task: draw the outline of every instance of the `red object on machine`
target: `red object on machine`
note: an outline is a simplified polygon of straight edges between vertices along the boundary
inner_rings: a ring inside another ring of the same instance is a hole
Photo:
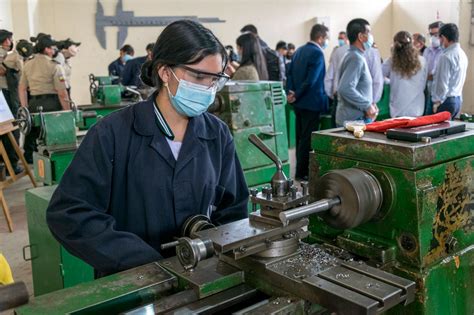
[[[366,125],[366,131],[377,132],[384,132],[389,129],[396,128],[408,128],[421,126],[428,125],[441,122],[446,121],[451,119],[451,114],[446,111],[438,113],[432,115],[422,116],[414,119],[402,118],[389,119],[384,121],[374,122]]]

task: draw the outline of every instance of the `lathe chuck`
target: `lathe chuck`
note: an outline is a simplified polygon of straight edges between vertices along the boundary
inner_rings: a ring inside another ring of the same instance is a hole
[[[327,173],[318,180],[315,190],[317,199],[330,199],[338,196],[340,200],[340,204],[335,205],[329,210],[319,215],[331,226],[339,229],[346,229],[353,228],[368,221],[377,214],[382,204],[383,198],[381,186],[377,179],[367,171],[355,168],[336,170]]]

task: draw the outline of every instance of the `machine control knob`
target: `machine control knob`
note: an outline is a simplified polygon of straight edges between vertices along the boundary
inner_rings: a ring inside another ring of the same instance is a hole
[[[258,193],[258,189],[254,188],[253,188],[249,190],[251,196],[256,197]]]
[[[293,199],[296,199],[297,198],[297,194],[298,188],[296,186],[293,185],[291,186],[290,187],[291,198]]]
[[[266,187],[265,190],[265,196],[267,199],[268,200],[272,200],[272,188],[270,187]]]
[[[303,194],[304,196],[308,195],[308,189],[309,185],[307,181],[302,181],[300,184],[302,188]]]

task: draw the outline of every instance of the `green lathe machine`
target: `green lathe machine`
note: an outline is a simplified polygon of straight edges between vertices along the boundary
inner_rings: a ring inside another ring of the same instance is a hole
[[[89,78],[90,85],[89,87],[91,99],[91,105],[79,105],[77,108],[85,113],[92,113],[89,115],[85,114],[84,124],[78,127],[82,130],[87,130],[101,118],[113,112],[136,102],[142,100],[140,93],[131,87],[124,86],[120,84],[113,84],[114,81],[119,78],[112,76],[96,76],[90,73]],[[125,99],[123,95],[127,96]]]
[[[313,134],[312,143],[313,151],[310,165],[310,192],[316,199],[332,197],[336,186],[349,190],[351,185],[346,186],[347,178],[333,170],[356,168],[364,170],[378,182],[377,190],[381,197],[381,206],[371,220],[355,228],[349,228],[344,224],[337,224],[342,217],[336,208],[327,214],[311,217],[309,229],[312,233],[310,241],[329,244],[348,251],[380,268],[416,282],[417,290],[415,302],[406,308],[397,307],[388,314],[474,314],[474,184],[473,180],[474,154],[474,124],[453,122],[418,128],[400,135],[406,138],[420,138],[421,142],[411,142],[389,139],[384,134],[368,133],[361,139],[356,139],[348,132],[337,128]],[[468,126],[464,132],[432,139],[431,135],[443,134],[464,125]],[[357,201],[353,199],[353,211],[360,212]],[[374,198],[371,194],[363,198]],[[332,226],[326,222],[336,223]]]
[[[248,136],[253,133],[257,134],[262,141],[281,159],[284,171],[289,175],[290,170],[288,150],[288,144],[285,113],[286,96],[281,82],[261,81],[257,82],[249,81],[231,81],[218,93],[214,105],[208,110],[227,123],[233,136],[237,154],[245,174],[247,185],[252,188],[268,184],[268,180],[275,171],[275,166],[268,158],[248,142]]]
[[[193,216],[187,220],[175,242],[162,245],[162,249],[176,247],[176,256],[93,281],[36,297],[28,304],[15,310],[17,314],[106,314],[113,313],[136,314],[202,314],[206,313],[237,314],[411,314],[434,315],[474,313],[474,209],[473,205],[474,125],[467,123],[447,122],[438,125],[383,134],[367,132],[363,138],[358,139],[344,129],[334,129],[313,133],[313,152],[311,156],[309,183],[302,182],[299,189],[284,174],[282,161],[266,142],[268,136],[257,129],[256,134],[250,132],[246,135],[258,153],[268,157],[275,165],[270,187],[250,188],[252,208],[249,218],[216,227],[204,216]],[[27,192],[27,208],[30,197],[47,199],[51,192],[40,192],[37,188]],[[399,136],[416,141],[388,139]],[[231,106],[226,115],[236,115]],[[221,104],[238,104],[224,100]]]
[[[32,265],[33,282],[35,295],[40,295],[65,288],[94,279],[94,273],[93,268],[78,258],[68,253],[56,240],[52,235],[46,223],[46,210],[52,195],[65,171],[69,165],[85,132],[86,131],[78,131],[78,127],[84,126],[86,118],[91,116],[92,112],[72,111],[66,111],[29,113],[27,109],[22,107],[19,111],[18,118],[20,130],[23,134],[28,134],[32,128],[38,128],[40,132],[38,138],[38,152],[33,152],[33,161],[34,175],[37,181],[42,182],[46,186],[28,190],[24,193],[27,212],[28,229],[30,244],[23,248],[23,255],[25,260],[30,260]],[[30,254],[26,254],[28,247]]]
[[[43,113],[41,109],[38,113],[30,114],[27,108],[21,107],[18,113],[18,117],[20,132],[26,135],[30,133],[33,128],[39,129],[39,135],[37,140],[38,146],[38,152],[33,152],[33,159],[34,173],[36,180],[42,182],[46,185],[52,185],[58,183],[67,167],[72,159],[78,146],[78,135],[76,131],[76,125],[82,125],[84,120],[82,111],[60,111]]]
[[[379,213],[382,197],[377,180],[365,170],[357,168],[336,171],[348,180],[339,186],[335,185],[332,196],[309,204],[308,185],[303,184],[301,191],[283,174],[281,161],[257,135],[251,134],[248,138],[262,153],[275,162],[277,170],[271,180],[271,188],[260,191],[251,188],[251,201],[256,209],[258,204],[261,210],[252,212],[248,218],[221,226],[214,227],[207,217],[200,215],[190,216],[182,228],[182,235],[174,242],[162,245],[162,249],[176,247],[176,256],[97,280],[38,297],[26,305],[15,310],[17,314],[64,313],[85,314],[114,313],[137,314],[209,314],[213,313],[230,314],[326,314],[334,311],[340,314],[379,314],[395,307],[410,307],[415,297],[415,282],[403,278],[370,266],[350,253],[332,246],[301,243],[311,234],[308,230],[309,216],[319,212],[328,212],[336,208],[344,217],[343,223],[349,216],[352,226],[357,226],[373,218]],[[358,199],[360,211],[353,213],[353,202]],[[373,192],[374,199],[362,198]]]
[[[130,105],[130,104],[142,99],[139,93],[130,88],[116,84],[112,84],[114,77],[97,77],[91,74],[90,77],[90,88],[92,105],[81,105],[77,107],[72,103],[72,111],[42,112],[30,114],[27,109],[20,108],[18,116],[21,132],[25,134],[30,132],[31,128],[40,128],[40,134],[38,140],[38,152],[34,152],[33,156],[34,162],[34,173],[37,180],[42,182],[46,185],[52,185],[58,183],[74,155],[81,138],[85,135],[86,131],[101,118],[115,111]],[[133,98],[127,100],[123,100],[121,95],[125,91],[132,94]]]

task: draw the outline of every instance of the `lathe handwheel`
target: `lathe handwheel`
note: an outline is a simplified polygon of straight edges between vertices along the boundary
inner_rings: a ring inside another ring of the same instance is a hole
[[[205,239],[206,240],[196,239],[191,239],[187,237],[182,237],[178,240],[178,244],[176,247],[176,252],[178,259],[185,270],[190,270],[196,267],[199,261],[210,258],[214,255],[214,250],[213,246],[212,241]]]
[[[188,217],[182,226],[181,231],[181,236],[185,237],[189,237],[193,238],[194,237],[194,233],[199,232],[199,231],[215,227],[215,225],[211,223],[210,218],[204,215],[200,214],[196,215],[195,215]]]
[[[31,130],[32,126],[32,118],[29,111],[26,107],[21,107],[18,109],[17,116],[17,123],[19,127],[20,132],[25,135],[29,134]]]
[[[373,175],[366,171],[354,168],[331,171],[322,176],[318,182],[316,189],[316,195],[317,199],[339,197],[341,201],[340,205],[333,206],[330,210],[320,215],[328,224],[336,228],[343,229],[353,228],[368,221],[376,215],[382,204],[382,190],[378,181]]]

